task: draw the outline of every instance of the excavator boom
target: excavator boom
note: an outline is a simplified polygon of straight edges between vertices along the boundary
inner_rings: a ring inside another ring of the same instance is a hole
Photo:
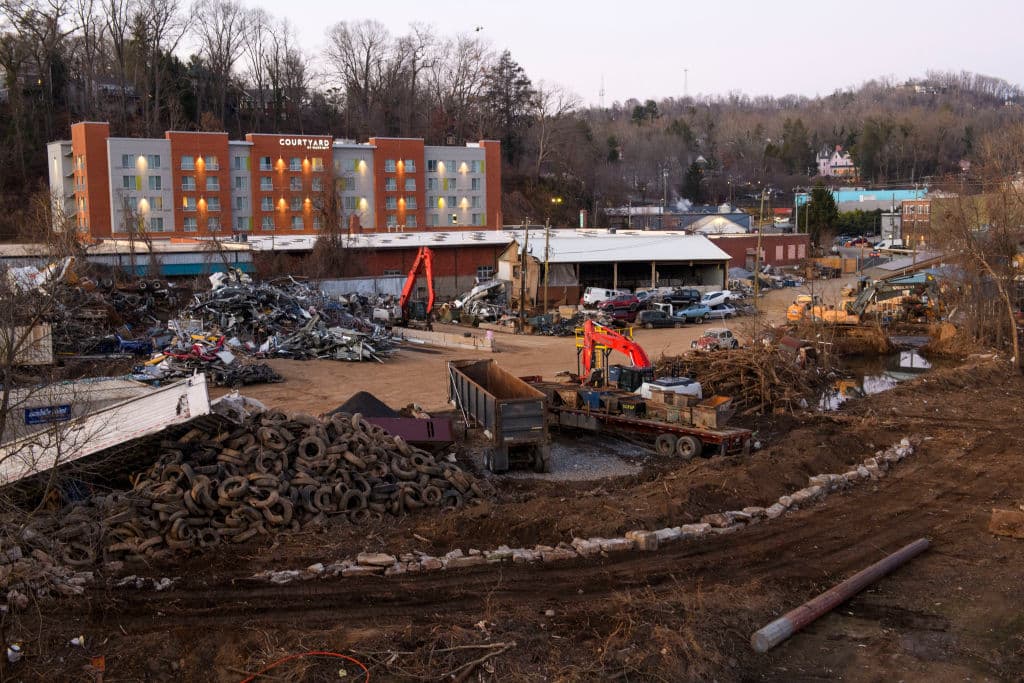
[[[399,306],[404,316],[420,270],[423,269],[427,288],[427,295],[426,312],[428,316],[432,311],[435,297],[433,283],[432,261],[433,257],[432,250],[427,247],[421,247],[407,276],[399,301]]]
[[[637,343],[618,333],[597,324],[590,320],[586,320],[583,326],[584,333],[582,361],[584,376],[589,376],[592,366],[595,347],[599,345],[623,353],[629,358],[631,365],[641,369],[650,368],[652,364],[644,349]]]

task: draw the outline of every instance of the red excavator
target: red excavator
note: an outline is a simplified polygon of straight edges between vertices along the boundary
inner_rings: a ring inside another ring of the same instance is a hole
[[[620,388],[629,391],[635,391],[644,382],[653,380],[653,366],[648,356],[642,347],[634,341],[619,333],[598,324],[591,320],[586,320],[583,325],[583,336],[581,348],[582,377],[583,383],[593,385],[599,382],[605,384],[609,382],[609,368],[607,360],[612,351],[619,351],[628,357],[631,365],[619,368],[617,383]],[[601,353],[603,362],[595,364],[597,353]]]
[[[429,323],[434,301],[434,294],[432,265],[433,255],[432,250],[424,246],[419,249],[402,290],[398,304],[401,312],[401,323],[405,324],[410,320],[423,320]],[[420,301],[412,302],[410,300],[421,267],[423,269],[427,288],[427,299],[426,303]]]

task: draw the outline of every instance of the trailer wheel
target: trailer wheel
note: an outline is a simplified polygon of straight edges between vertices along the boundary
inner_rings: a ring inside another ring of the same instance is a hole
[[[675,436],[670,434],[660,434],[655,441],[655,449],[659,456],[670,456],[675,452],[677,445],[677,441]]]
[[[691,460],[693,457],[701,452],[702,446],[700,440],[692,436],[687,435],[679,437],[675,445],[677,455],[685,461]]]
[[[483,448],[483,465],[484,469],[493,472],[493,466],[494,452],[493,448]]]
[[[550,472],[550,445],[542,445],[535,448],[533,467],[534,471],[538,473],[546,473]]]

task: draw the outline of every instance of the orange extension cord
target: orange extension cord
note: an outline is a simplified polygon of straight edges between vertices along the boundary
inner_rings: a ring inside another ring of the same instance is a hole
[[[361,662],[352,657],[339,653],[323,651],[309,651],[311,652],[298,653],[287,656],[274,662],[259,672],[244,679],[241,683],[251,683],[259,677],[280,665],[289,661],[306,657],[316,656],[327,657],[346,660],[357,665],[364,671],[366,675],[363,683],[369,683],[370,679],[370,674],[368,668]]]

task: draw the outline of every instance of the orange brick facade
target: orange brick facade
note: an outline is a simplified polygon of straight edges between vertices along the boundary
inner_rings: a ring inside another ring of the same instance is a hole
[[[453,213],[449,224],[436,223],[438,216],[427,216],[427,163],[423,139],[373,138],[362,144],[316,135],[248,134],[243,141],[230,141],[227,133],[168,131],[162,139],[110,138],[108,123],[85,122],[72,125],[71,148],[74,159],[74,198],[79,230],[93,238],[119,237],[139,225],[156,237],[201,237],[250,231],[254,234],[316,234],[323,226],[332,188],[338,191],[336,204],[341,226],[376,232],[439,229],[499,229],[501,225],[501,158],[499,141],[483,141],[463,147],[431,148],[431,155],[471,160],[480,180],[462,174],[458,194],[461,211],[458,224]],[[364,185],[353,174],[354,162],[358,173],[373,174]],[[455,181],[435,181],[453,186],[443,198],[455,196]],[[473,226],[465,217],[478,221]]]

